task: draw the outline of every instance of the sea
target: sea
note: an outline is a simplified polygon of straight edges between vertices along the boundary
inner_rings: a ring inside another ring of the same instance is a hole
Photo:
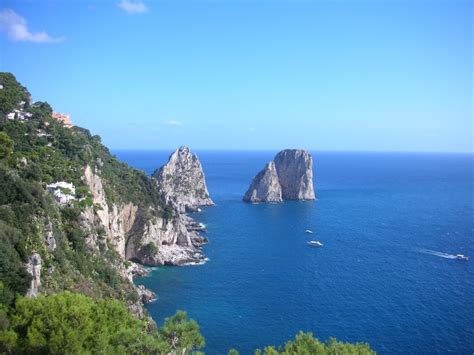
[[[345,342],[366,342],[380,354],[473,354],[474,345],[474,154],[332,152],[313,152],[316,201],[290,201],[279,204],[247,204],[241,200],[252,179],[277,152],[273,151],[196,151],[204,170],[210,195],[217,205],[192,216],[206,225],[209,242],[203,249],[209,260],[204,265],[180,267],[157,267],[148,276],[135,281],[158,293],[158,300],[146,307],[158,325],[178,310],[184,310],[197,321],[206,340],[206,354],[226,354],[232,347],[247,355],[267,345],[279,345],[292,338],[301,330],[311,332],[323,341],[333,337]],[[119,159],[149,174],[166,162],[171,151],[114,151]],[[308,246],[308,240],[318,240],[324,245],[319,248]],[[456,253],[472,257],[469,261],[456,260]]]

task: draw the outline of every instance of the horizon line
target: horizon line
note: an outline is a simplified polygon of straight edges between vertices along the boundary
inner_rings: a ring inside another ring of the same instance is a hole
[[[474,155],[474,151],[438,151],[422,150],[418,151],[412,150],[339,150],[321,149],[293,148],[271,149],[242,149],[224,148],[220,149],[212,148],[194,148],[187,146],[191,149],[197,151],[222,152],[273,152],[288,149],[304,149],[312,152],[331,153],[386,153],[427,154],[455,154]],[[180,147],[175,148],[107,148],[111,151],[134,151],[138,152],[149,151],[164,151],[162,152],[174,151]]]

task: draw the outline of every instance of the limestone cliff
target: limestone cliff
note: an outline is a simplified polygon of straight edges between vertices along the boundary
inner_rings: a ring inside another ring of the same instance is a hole
[[[247,202],[280,202],[284,200],[314,200],[315,196],[313,184],[313,165],[311,155],[305,150],[288,149],[280,152],[275,156],[274,160],[267,164],[265,168],[255,176],[248,190],[244,196],[243,200]]]
[[[255,176],[249,188],[245,194],[243,200],[247,202],[282,202],[282,192],[274,162],[272,161],[266,165],[264,169]]]
[[[194,220],[178,213],[168,218],[164,217],[156,210],[156,206],[138,206],[131,203],[118,203],[108,204],[99,171],[92,171],[91,166],[86,166],[84,173],[84,179],[92,193],[94,207],[88,207],[82,214],[82,228],[87,232],[86,241],[91,250],[98,249],[97,224],[101,227],[109,243],[122,258],[129,260],[134,260],[146,265],[180,265],[203,262],[205,258],[199,247],[208,241],[193,229]]]
[[[37,297],[38,294],[41,287],[41,277],[42,261],[41,257],[38,253],[34,253],[29,257],[28,262],[26,267],[27,271],[31,276],[30,286],[27,292],[27,297]]]
[[[312,158],[307,150],[288,149],[278,153],[274,159],[275,165],[282,191],[282,196],[284,200],[314,200],[315,196],[313,184],[313,165]]]
[[[204,173],[200,162],[197,156],[191,152],[188,147],[182,146],[171,155],[167,164],[154,172],[153,176],[156,180],[162,193],[167,203],[172,204],[179,212],[194,211],[200,206],[209,206],[214,205],[213,201],[210,199],[208,190],[206,185]]]

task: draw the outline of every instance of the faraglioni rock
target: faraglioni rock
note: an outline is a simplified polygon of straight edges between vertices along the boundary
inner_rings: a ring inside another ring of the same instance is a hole
[[[276,168],[275,167],[275,163],[272,161],[266,165],[264,169],[257,174],[254,178],[249,188],[245,194],[243,200],[247,202],[282,202],[282,190],[279,181]]]
[[[312,158],[308,151],[304,150],[291,149],[287,149],[278,153],[274,159],[275,165],[282,191],[282,198],[285,200],[314,200],[315,196],[313,184],[313,165]]]
[[[200,162],[197,156],[191,152],[187,146],[182,146],[170,156],[168,163],[153,173],[153,176],[157,181],[167,203],[171,203],[174,206],[181,212],[192,211],[196,211],[199,206],[210,206],[215,204],[210,198],[208,190],[206,185],[204,173]]]
[[[315,196],[313,184],[312,159],[311,155],[306,150],[288,149],[280,152],[275,156],[274,160],[267,164],[265,168],[255,176],[248,190],[245,194],[243,200],[247,202],[280,202],[284,200],[314,200]]]

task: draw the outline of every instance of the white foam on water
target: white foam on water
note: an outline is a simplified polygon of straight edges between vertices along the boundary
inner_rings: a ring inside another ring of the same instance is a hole
[[[183,263],[182,266],[192,266],[203,265],[210,260],[208,257],[207,257],[202,260],[195,262],[193,262]]]
[[[432,250],[428,249],[418,249],[418,251],[422,253],[436,256],[447,259],[454,259],[458,258],[454,255],[442,252]]]

